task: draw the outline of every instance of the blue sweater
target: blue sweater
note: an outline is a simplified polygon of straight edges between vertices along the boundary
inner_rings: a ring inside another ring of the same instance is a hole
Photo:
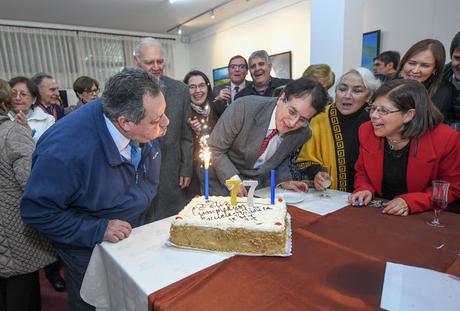
[[[32,161],[32,171],[21,202],[21,213],[23,220],[46,236],[59,248],[89,249],[101,242],[110,219],[118,219],[128,221],[133,228],[142,224],[144,213],[157,192],[161,159],[158,141],[149,142],[143,147],[141,162],[136,173],[133,165],[121,156],[107,128],[103,117],[101,99],[86,105],[64,118],[44,133],[38,142]]]

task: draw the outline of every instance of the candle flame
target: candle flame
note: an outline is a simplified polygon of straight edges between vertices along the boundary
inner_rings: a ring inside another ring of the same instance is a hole
[[[200,140],[200,144],[201,148],[200,153],[200,158],[204,161],[204,165],[205,169],[208,169],[210,164],[211,153],[209,150],[208,143],[207,145],[207,140],[209,137],[209,135],[204,135]]]

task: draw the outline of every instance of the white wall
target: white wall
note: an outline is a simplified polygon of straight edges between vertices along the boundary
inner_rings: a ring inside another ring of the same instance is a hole
[[[402,57],[408,48],[418,41],[427,38],[439,39],[444,45],[448,54],[450,43],[455,34],[460,30],[460,0],[368,0],[365,2],[364,15],[364,32],[381,29],[381,51],[390,50],[396,50],[400,52]]]
[[[260,6],[207,29],[191,36],[190,49],[190,69],[197,69],[203,71],[212,79],[212,68],[227,66],[229,59],[233,56],[239,54],[247,58],[255,50],[265,49],[270,54],[274,54],[288,51],[292,51],[292,78],[299,78],[309,64],[310,56],[310,0],[276,0]]]

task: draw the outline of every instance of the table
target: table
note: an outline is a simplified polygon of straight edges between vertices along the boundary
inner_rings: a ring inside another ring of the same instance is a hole
[[[134,229],[131,237],[117,244],[103,243],[95,249],[82,288],[82,295],[87,301],[112,310],[277,310],[298,310],[322,308],[328,310],[374,310],[379,308],[386,262],[390,261],[424,267],[460,276],[460,215],[445,212],[441,216],[447,228],[432,228],[425,223],[433,217],[432,212],[401,217],[382,215],[379,209],[347,207],[322,217],[316,214],[291,206],[288,209],[292,219],[293,245],[293,255],[285,258],[273,257],[233,256],[214,253],[169,248],[161,244],[167,239],[170,218]],[[103,290],[97,290],[97,283],[104,283]],[[181,261],[173,260],[180,252]]]

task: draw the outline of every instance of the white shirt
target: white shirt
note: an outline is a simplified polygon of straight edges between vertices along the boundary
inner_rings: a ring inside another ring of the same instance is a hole
[[[53,116],[45,113],[41,108],[37,107],[30,110],[27,116],[27,120],[28,124],[32,131],[32,137],[36,143],[44,132],[54,124],[55,120]],[[15,121],[16,115],[14,112],[10,111],[8,115],[12,121]]]
[[[263,154],[259,157],[255,163],[254,168],[258,168],[261,166],[269,159],[274,155],[277,149],[281,143],[283,139],[281,135],[277,134],[270,140],[268,145],[266,149]],[[275,108],[272,113],[270,123],[267,132],[265,136],[266,137],[274,130],[276,129],[276,121],[275,117],[277,109],[276,105]]]
[[[238,92],[239,92],[243,89],[245,88],[246,84],[246,82],[244,81],[239,85],[237,85],[232,82],[230,83],[231,89],[231,98],[233,103],[234,99],[234,98],[237,93],[235,90],[235,87],[239,87]]]
[[[104,114],[104,119],[108,130],[121,155],[122,156],[129,161],[131,160],[131,146],[129,145],[130,139],[126,138],[106,116]]]

